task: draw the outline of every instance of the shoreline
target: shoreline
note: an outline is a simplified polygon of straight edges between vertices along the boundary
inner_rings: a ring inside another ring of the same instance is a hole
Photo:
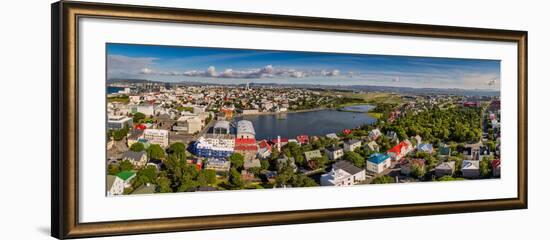
[[[326,110],[334,109],[335,108],[320,107],[322,108],[305,109],[301,110],[297,110],[281,112],[260,112],[252,114],[238,114],[233,117],[233,118],[240,117],[252,116],[271,115],[275,115],[284,114],[295,113],[312,112]]]
[[[367,103],[358,103],[356,104],[348,104],[342,105],[335,107],[322,107],[309,109],[295,110],[283,112],[260,112],[252,114],[238,114],[233,117],[233,118],[240,117],[251,116],[272,115],[295,113],[312,112],[326,110],[333,110],[346,112],[363,113],[364,113],[368,114],[371,109],[369,109],[369,111],[361,111],[347,110],[343,110],[344,107],[346,107],[358,105],[366,105],[373,106],[374,109],[374,105]]]

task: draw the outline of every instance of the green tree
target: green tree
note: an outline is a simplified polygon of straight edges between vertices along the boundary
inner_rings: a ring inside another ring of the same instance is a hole
[[[280,153],[275,147],[272,151],[270,156],[269,159],[273,161],[278,159],[280,155]]]
[[[296,187],[309,187],[320,186],[312,179],[302,174],[297,174],[296,176],[295,174],[292,180],[292,185]]]
[[[169,154],[174,155],[180,159],[181,161],[185,161],[187,159],[186,154],[186,145],[180,142],[176,142],[176,143],[171,144],[168,150]]]
[[[479,164],[480,164],[480,173],[482,177],[490,177],[491,175],[492,170],[491,165],[491,159],[488,157],[483,157]]]
[[[127,128],[124,128],[116,130],[113,132],[113,137],[115,141],[120,141],[126,137],[128,133],[128,132]]]
[[[206,178],[207,183],[210,184],[215,184],[217,182],[217,178],[216,173],[214,170],[209,169],[205,169],[204,171],[203,169],[203,173]]]
[[[383,175],[385,176],[381,176],[374,178],[371,184],[384,184],[393,183],[396,181],[391,176]]]
[[[413,164],[411,167],[411,176],[421,179],[425,174],[425,169],[417,164]]]
[[[265,159],[260,161],[261,165],[261,169],[264,170],[268,170],[270,166],[269,162],[270,161]]]
[[[136,123],[140,123],[146,118],[145,114],[144,114],[140,112],[136,112],[135,114],[134,112],[133,118],[133,122]]]
[[[196,176],[196,181],[198,186],[206,186],[208,185],[208,181],[207,177],[204,173],[203,171],[199,171],[197,177]]]
[[[460,178],[449,176],[443,176],[439,178],[438,177],[437,181],[451,181],[464,180],[464,178]]]
[[[112,163],[108,165],[108,174],[111,175],[117,175],[120,171],[119,165],[117,164],[112,164]]]
[[[345,159],[351,162],[356,166],[363,169],[366,163],[364,158],[359,154],[355,152],[349,151],[344,153],[344,159]]]
[[[244,164],[244,156],[239,153],[232,153],[234,154],[230,155],[229,160],[231,163],[232,167],[233,167],[237,170],[241,169]]]
[[[195,190],[198,185],[199,185],[198,182],[197,182],[193,180],[191,175],[189,174],[184,174],[182,178],[180,178],[180,184],[178,187],[178,192],[186,192]]]
[[[161,160],[165,158],[165,152],[163,148],[159,145],[157,144],[153,144],[151,145],[150,145],[146,152],[147,152],[147,154],[150,158],[155,159]]]
[[[172,192],[171,184],[172,184],[169,178],[165,177],[159,177],[157,180],[157,187],[159,188],[159,192],[164,193]]]
[[[138,171],[137,176],[144,176],[147,181],[145,182],[150,183],[154,183],[157,177],[157,168],[154,166],[149,165],[142,169]]]
[[[129,160],[125,160],[121,162],[119,166],[120,167],[120,171],[128,171],[132,170],[134,166],[133,165]]]
[[[308,165],[310,169],[315,169],[322,168],[326,167],[326,165],[328,162],[329,161],[327,156],[323,155],[322,157],[314,158],[308,162]]]
[[[229,178],[229,182],[231,185],[232,189],[242,189],[242,188],[244,185],[243,181],[242,181],[240,173],[233,167],[230,169]]]
[[[140,152],[144,150],[145,149],[144,145],[140,142],[137,142],[135,143],[130,146],[130,150],[134,152]]]

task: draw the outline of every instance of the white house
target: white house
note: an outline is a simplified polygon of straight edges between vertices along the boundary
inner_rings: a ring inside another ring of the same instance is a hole
[[[326,134],[326,137],[330,139],[339,139],[339,138],[336,133],[328,133],[330,134]]]
[[[123,194],[124,190],[124,181],[118,177],[113,175],[108,175],[107,178],[107,196],[114,196]]]
[[[374,129],[370,131],[368,136],[370,140],[375,140],[382,135],[382,134],[379,129]]]
[[[462,169],[461,167],[462,172],[462,176],[466,178],[475,178],[479,177],[480,173],[479,165],[479,161],[477,160],[464,160],[462,163]]]
[[[122,159],[130,161],[134,166],[139,167],[145,166],[147,163],[147,156],[145,152],[146,151],[136,152],[132,151],[128,151],[124,153]]]
[[[331,172],[322,175],[320,181],[322,186],[347,186],[354,185],[365,180],[366,178],[365,170],[357,167],[347,161],[339,161],[333,164]]]
[[[352,140],[346,141],[344,143],[344,151],[354,151],[355,149],[360,147],[362,143],[360,140],[355,140],[356,139]]]
[[[162,147],[164,148],[168,147],[169,143],[169,132],[168,130],[158,129],[148,129],[144,130],[143,138],[149,141],[149,143],[154,144],[158,144]]]
[[[123,171],[119,173],[116,176],[122,180],[125,188],[131,187],[131,183],[134,178],[136,177],[136,173],[135,173],[131,171]]]
[[[333,147],[325,149],[325,151],[327,155],[330,160],[336,160],[342,158],[344,154],[344,150],[342,148],[338,147]]]
[[[370,172],[376,173],[380,173],[391,166],[391,160],[390,156],[386,154],[376,153],[370,156],[366,161],[367,170]]]

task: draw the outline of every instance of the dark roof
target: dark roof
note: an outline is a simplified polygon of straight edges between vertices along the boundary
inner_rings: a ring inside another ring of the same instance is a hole
[[[132,129],[130,132],[130,134],[128,138],[129,139],[138,139],[144,132],[144,130],[136,129]]]
[[[354,144],[360,142],[360,140],[354,139],[346,141],[346,144],[350,144],[348,145]]]
[[[364,170],[362,169],[357,167],[348,161],[339,161],[334,164],[333,163],[333,168],[337,169],[341,169],[353,175],[362,171]]]
[[[337,147],[333,146],[326,149],[327,150],[331,152],[338,151],[338,150],[342,150],[342,148],[335,146]]]
[[[146,154],[145,151],[137,152],[132,151],[128,151],[124,153],[122,158],[124,159],[129,158],[135,161],[137,161],[141,160],[142,156]]]

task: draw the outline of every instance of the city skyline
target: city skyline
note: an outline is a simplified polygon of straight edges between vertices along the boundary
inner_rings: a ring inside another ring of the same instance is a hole
[[[107,79],[127,78],[169,82],[177,82],[181,81],[226,84],[259,83],[340,85],[361,85],[424,88],[452,88],[490,90],[496,91],[500,90],[500,60],[494,60],[437,58],[423,57],[307,52],[215,48],[144,45],[108,43],[107,48]]]

